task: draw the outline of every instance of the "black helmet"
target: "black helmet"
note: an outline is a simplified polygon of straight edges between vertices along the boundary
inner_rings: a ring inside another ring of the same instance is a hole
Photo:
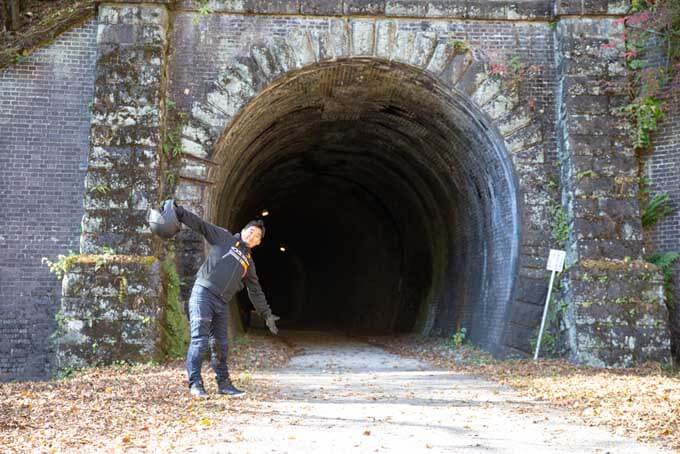
[[[153,209],[149,210],[147,219],[151,231],[162,238],[168,239],[174,236],[181,229],[174,207],[174,200],[170,199],[163,202],[163,209],[162,214]]]

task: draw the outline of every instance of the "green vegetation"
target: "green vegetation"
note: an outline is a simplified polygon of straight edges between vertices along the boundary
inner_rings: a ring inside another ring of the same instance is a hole
[[[89,192],[95,192],[102,195],[105,195],[110,192],[110,187],[106,184],[99,184],[95,186],[91,188],[90,188]]]
[[[121,270],[121,275],[116,280],[118,283],[118,300],[120,304],[123,304],[128,294],[128,281],[125,275],[125,270]]]
[[[77,262],[81,255],[75,254],[72,250],[68,250],[68,255],[63,255],[61,254],[57,256],[57,261],[55,262],[50,261],[47,257],[42,257],[41,262],[47,265],[50,272],[56,275],[57,279],[61,279],[66,272]]]
[[[110,261],[113,255],[115,255],[115,251],[110,247],[104,246],[102,249],[102,254],[96,255],[95,258],[95,271],[97,271],[105,264]]]
[[[68,366],[57,369],[54,374],[54,378],[58,380],[62,380],[74,377],[76,373],[81,371],[82,368],[71,366]]]
[[[631,137],[633,145],[636,149],[648,149],[651,145],[652,140],[651,137],[652,133],[658,129],[658,125],[664,117],[663,102],[651,96],[647,96],[637,99],[633,102],[621,108],[620,111],[630,118],[634,126],[631,132]]]
[[[543,357],[549,356],[551,357],[558,356],[558,334],[560,319],[566,307],[566,303],[562,301],[556,301],[554,297],[551,297],[545,326],[541,340],[540,356]],[[538,340],[538,329],[530,340],[531,350],[535,351]]]
[[[463,54],[469,51],[470,47],[468,43],[464,41],[458,40],[451,40],[450,43],[453,48],[454,52],[454,54]]]
[[[177,270],[174,259],[174,254],[168,254],[161,263],[164,291],[166,300],[161,327],[161,353],[165,359],[182,357],[186,354],[189,338],[187,319],[179,299],[180,287],[181,282]]]
[[[550,177],[546,182],[546,187],[551,190],[556,190],[559,188],[559,184],[558,183],[554,178]]]
[[[646,228],[652,227],[662,219],[675,212],[675,208],[671,206],[669,195],[666,193],[660,193],[654,195],[643,208],[642,213],[642,226]]]
[[[59,254],[56,261],[52,261],[43,256],[40,262],[48,266],[50,272],[54,274],[60,280],[76,263],[94,263],[94,268],[96,272],[107,263],[116,262],[134,261],[148,266],[156,260],[154,256],[136,257],[116,255],[115,251],[111,247],[103,246],[101,254],[77,254],[71,250],[68,251],[68,255]],[[127,279],[124,275],[118,278],[119,284],[127,286]]]
[[[213,13],[214,11],[209,5],[207,1],[206,1],[199,7],[198,12],[199,14],[203,15],[207,15]]]
[[[662,273],[664,281],[664,290],[666,303],[669,309],[674,306],[673,291],[673,287],[674,263],[680,259],[680,253],[673,251],[662,253],[656,253],[648,257],[647,261],[657,266]]]
[[[448,345],[452,348],[457,349],[461,348],[466,342],[466,336],[467,330],[463,327],[457,330],[452,336],[450,340],[448,341]]]
[[[595,175],[594,171],[590,170],[587,170],[577,173],[576,177],[579,181],[580,180],[587,177],[591,177],[595,176]]]
[[[658,123],[663,119],[666,103],[660,100],[661,92],[677,77],[680,60],[680,0],[632,0],[630,13],[619,21],[626,29],[621,43],[608,43],[608,47],[622,47],[626,66],[632,73],[633,89],[631,93],[631,102],[620,110],[627,115],[634,127],[631,132],[631,138],[636,149],[643,150],[650,148],[652,133],[658,129]],[[665,53],[665,64],[649,64],[648,55],[658,50]]]
[[[173,100],[165,100],[166,112],[166,124],[164,130],[164,136],[162,146],[162,156],[163,154],[162,171],[163,177],[161,182],[162,188],[162,194],[161,199],[166,199],[172,197],[178,181],[179,175],[179,162],[184,151],[181,142],[181,137],[184,124],[188,116],[185,112],[177,111],[176,104]]]
[[[560,204],[556,204],[551,208],[550,213],[552,219],[551,230],[553,237],[559,247],[563,249],[568,238],[569,228],[568,217],[565,210]]]
[[[197,11],[200,16],[206,16],[214,13],[214,9],[210,5],[210,0],[197,0],[198,5],[198,9]],[[194,16],[192,19],[192,25],[198,25],[200,21],[199,16]]]

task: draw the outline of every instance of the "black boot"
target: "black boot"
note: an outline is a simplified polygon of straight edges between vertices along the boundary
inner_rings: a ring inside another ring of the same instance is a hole
[[[192,384],[191,383],[190,389],[190,393],[193,397],[200,398],[208,398],[208,394],[205,390],[202,382],[199,381]]]
[[[218,381],[218,394],[227,395],[231,397],[241,397],[245,395],[245,391],[240,390],[235,387],[229,379],[227,379],[222,381]]]

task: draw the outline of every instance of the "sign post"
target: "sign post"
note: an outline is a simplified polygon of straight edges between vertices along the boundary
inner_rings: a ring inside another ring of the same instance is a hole
[[[547,269],[551,271],[550,281],[546,300],[543,313],[541,325],[539,331],[538,338],[534,355],[534,360],[538,359],[539,352],[543,333],[547,317],[548,310],[555,274],[561,272],[563,268],[566,252],[561,250],[550,249],[550,252],[547,265]]]

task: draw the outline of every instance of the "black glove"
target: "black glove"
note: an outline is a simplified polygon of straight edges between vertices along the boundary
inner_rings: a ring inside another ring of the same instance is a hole
[[[267,326],[271,332],[271,333],[276,335],[278,333],[278,329],[276,326],[275,322],[281,318],[275,315],[271,314],[265,320]]]

